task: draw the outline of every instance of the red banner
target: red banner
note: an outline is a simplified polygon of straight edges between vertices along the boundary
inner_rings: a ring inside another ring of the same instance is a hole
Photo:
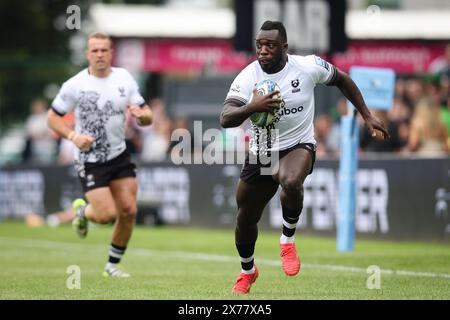
[[[442,56],[444,52],[445,43],[418,41],[351,41],[345,53],[334,54],[332,58],[333,64],[347,72],[351,66],[358,66],[377,67],[392,68],[396,73],[403,74],[411,74],[424,73],[428,72],[431,64]]]
[[[254,59],[254,56],[249,56],[245,54],[234,52],[231,40],[209,39],[193,39],[189,40],[177,39],[143,40],[139,39],[129,39],[125,40],[118,40],[115,44],[114,64],[136,71],[162,72],[173,71],[177,72],[198,71],[203,71],[209,68],[218,72],[238,72]],[[397,74],[413,74],[429,72],[431,64],[442,58],[446,42],[410,41],[351,41],[346,52],[333,55],[330,62],[347,72],[351,66],[359,66],[393,68]]]
[[[225,40],[121,40],[116,43],[115,48],[115,63],[126,68],[135,69],[153,72],[176,71],[201,71],[209,68],[219,72],[230,72],[239,71],[250,62],[249,57],[244,54],[234,52],[231,41]]]

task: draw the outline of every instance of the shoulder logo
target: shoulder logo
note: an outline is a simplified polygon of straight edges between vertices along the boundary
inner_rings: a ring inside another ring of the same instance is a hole
[[[241,88],[240,89],[240,85],[236,84],[238,85],[233,86],[231,89],[231,91],[238,93],[239,93]]]
[[[291,81],[291,86],[293,87],[292,92],[293,93],[295,93],[301,91],[300,87],[299,86],[300,82],[299,84],[299,79],[296,79]]]
[[[321,58],[317,56],[315,56],[315,61],[317,65],[321,66],[327,70],[328,72],[329,70],[329,65],[326,61]]]
[[[118,90],[120,93],[120,97],[126,97],[125,94],[125,90],[123,86],[119,86],[118,89]]]

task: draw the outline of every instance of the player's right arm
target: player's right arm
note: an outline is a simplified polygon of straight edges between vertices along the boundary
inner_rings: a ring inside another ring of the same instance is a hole
[[[93,137],[79,133],[72,129],[62,118],[66,114],[74,109],[76,99],[76,90],[72,80],[70,80],[64,83],[57,95],[53,101],[50,109],[47,114],[47,121],[49,128],[53,130],[62,137],[72,141],[80,150],[85,151],[90,149],[92,144],[95,140]]]
[[[255,87],[253,90],[253,95],[251,101],[247,104],[237,99],[230,98],[225,101],[223,109],[220,116],[220,125],[224,128],[236,127],[240,125],[251,115],[256,112],[271,112],[275,109],[280,107],[281,100],[273,97],[275,95],[280,93],[279,91],[275,91],[262,96],[258,95]]]
[[[73,130],[63,119],[63,118],[52,109],[50,109],[47,114],[47,118],[48,126],[62,137],[63,137],[71,141],[81,150],[89,150],[91,146],[94,141],[93,137],[86,135],[80,134]]]
[[[255,66],[258,62],[253,62],[241,71],[233,81],[227,94],[222,111],[220,115],[220,123],[223,128],[228,128],[240,126],[246,119],[256,112],[267,112],[279,107],[280,103],[279,99],[273,99],[272,96],[280,92],[276,91],[262,96],[257,95],[256,86],[257,78],[255,72]]]

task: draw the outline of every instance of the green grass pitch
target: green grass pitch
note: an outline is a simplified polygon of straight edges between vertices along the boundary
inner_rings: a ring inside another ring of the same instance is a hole
[[[240,270],[240,265],[234,245],[234,230],[213,230],[167,227],[137,227],[122,264],[133,276],[128,279],[114,279],[102,277],[103,268],[106,261],[112,228],[108,226],[90,228],[87,239],[78,239],[70,226],[30,228],[19,222],[1,222],[0,230],[0,299],[90,299],[213,300],[246,299],[289,300],[320,299],[450,299],[450,244],[381,242],[357,239],[354,252],[348,253],[337,253],[335,239],[307,236],[298,231],[296,243],[302,262],[301,273],[295,277],[287,277],[282,273],[278,246],[279,232],[260,231],[254,259],[260,270],[260,276],[253,286],[250,295],[243,297],[232,296],[230,290]],[[67,289],[67,280],[72,275],[65,272],[71,264],[80,267],[80,289]],[[372,273],[367,273],[367,268],[373,264],[381,269],[380,289],[368,289],[367,282]]]

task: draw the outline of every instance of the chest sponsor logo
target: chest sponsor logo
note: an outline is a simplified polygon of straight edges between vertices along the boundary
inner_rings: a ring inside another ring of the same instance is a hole
[[[280,108],[279,114],[280,118],[282,116],[287,116],[292,114],[296,114],[302,112],[304,108],[303,106],[298,106],[300,107],[288,108]]]

